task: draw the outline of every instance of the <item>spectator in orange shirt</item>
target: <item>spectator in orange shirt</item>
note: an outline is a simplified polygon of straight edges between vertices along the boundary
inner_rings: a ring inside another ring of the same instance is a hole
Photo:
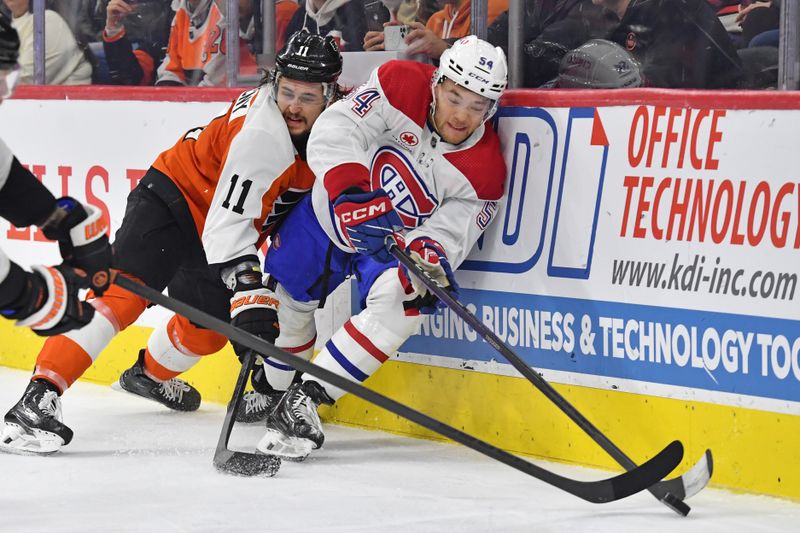
[[[222,85],[225,79],[226,71],[225,63],[226,49],[225,30],[226,24],[218,0],[178,0],[175,16],[173,20],[166,56],[157,71],[156,85],[201,86],[215,86]],[[240,22],[244,16],[248,22],[252,12],[252,3],[248,0],[240,0]],[[248,64],[255,65],[255,58],[240,43],[240,48],[244,48],[240,56],[240,65],[246,68]]]
[[[275,38],[276,42],[275,46],[275,50],[278,51],[282,49],[285,43],[285,32],[290,20],[299,7],[295,0],[275,0],[275,15],[276,19],[275,24]]]

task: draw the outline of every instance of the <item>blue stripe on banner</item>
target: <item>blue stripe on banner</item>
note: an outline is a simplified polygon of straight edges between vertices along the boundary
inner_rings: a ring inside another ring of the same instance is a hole
[[[361,382],[365,381],[369,376],[360,370],[349,361],[338,349],[330,339],[326,344],[326,349],[330,352],[333,357],[339,364],[343,368],[352,376],[356,379]]]
[[[474,307],[477,316],[527,363],[537,369],[548,369],[613,378],[619,378],[796,402],[800,402],[800,321],[796,320],[617,302],[463,289],[459,291],[461,302]],[[506,362],[456,315],[448,310],[441,310],[422,321],[420,334],[412,337],[400,348],[401,352],[437,355],[458,359]]]
[[[287,371],[293,371],[295,370],[292,366],[286,365],[267,357],[262,356],[262,358],[266,364],[277,369]]]

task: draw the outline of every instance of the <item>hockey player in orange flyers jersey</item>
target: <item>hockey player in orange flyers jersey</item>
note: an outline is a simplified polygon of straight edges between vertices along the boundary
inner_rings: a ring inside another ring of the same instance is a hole
[[[225,111],[203,127],[190,129],[174,146],[161,154],[129,196],[124,218],[113,243],[113,268],[158,290],[168,287],[170,295],[274,343],[277,333],[277,301],[263,285],[257,250],[288,209],[310,190],[315,179],[306,162],[305,145],[316,118],[340,93],[337,83],[343,60],[333,40],[302,32],[294,34],[276,59],[276,68],[266,76],[259,87],[243,92]],[[175,376],[191,368],[202,356],[220,351],[228,339],[176,315],[155,329],[135,364],[120,377],[120,387],[178,410],[196,410],[200,403],[200,392]],[[117,333],[133,323],[149,303],[113,284],[102,296],[89,300],[95,311],[89,325],[48,339],[38,356],[29,388],[44,386],[61,396],[88,368]],[[73,433],[60,419],[60,402],[54,402],[54,408],[31,417],[20,400],[6,415],[0,450],[13,452],[43,454],[55,452],[72,440]],[[243,305],[235,305],[242,297],[254,295]]]

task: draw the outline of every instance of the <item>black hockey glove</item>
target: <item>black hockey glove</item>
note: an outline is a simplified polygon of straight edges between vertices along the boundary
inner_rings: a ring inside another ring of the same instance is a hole
[[[73,269],[62,265],[54,267],[33,265],[33,272],[28,272],[12,262],[8,274],[0,285],[0,313],[7,318],[16,320],[16,325],[31,328],[37,335],[48,336],[60,334],[83,326],[90,322],[94,313],[94,308],[89,304],[80,300],[77,292],[88,282]]]
[[[91,206],[84,206],[72,197],[63,197],[57,200],[57,208],[53,215],[42,225],[42,231],[48,239],[58,241],[61,254],[65,265],[87,273],[85,277],[78,273],[78,277],[85,280],[85,288],[91,288],[97,296],[101,296],[110,284],[109,269],[111,265],[112,254],[107,233],[107,225],[99,209]]]
[[[262,273],[257,264],[247,263],[235,268],[230,276],[229,285],[233,285],[234,294],[231,300],[230,312],[232,325],[255,335],[273,344],[279,335],[278,310],[279,303],[274,293],[265,287],[262,282]],[[232,345],[236,354],[240,360],[249,349],[232,341]]]

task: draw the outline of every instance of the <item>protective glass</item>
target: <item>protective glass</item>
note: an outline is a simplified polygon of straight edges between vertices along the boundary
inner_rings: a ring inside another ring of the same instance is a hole
[[[10,97],[13,93],[19,77],[20,68],[17,64],[14,68],[0,71],[0,99],[5,99]]]

